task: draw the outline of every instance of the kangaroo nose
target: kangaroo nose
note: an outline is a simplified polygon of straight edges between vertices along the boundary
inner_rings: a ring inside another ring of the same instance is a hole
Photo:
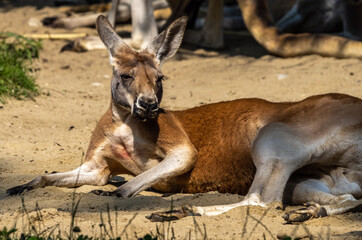
[[[145,110],[147,110],[149,105],[149,104],[144,101],[140,99],[138,101],[139,106]]]
[[[139,99],[138,102],[139,106],[145,110],[146,111],[154,111],[158,109],[158,103],[154,100],[148,101],[142,100],[144,99]]]
[[[138,97],[137,103],[138,101],[138,106],[145,111],[154,111],[158,110],[158,103],[156,98],[152,97],[147,97],[143,96],[139,98]]]
[[[149,105],[149,107],[150,111],[154,111],[158,110],[158,103],[156,102],[154,103]]]
[[[153,118],[157,116],[158,108],[158,103],[156,99],[155,98],[151,98],[139,97],[135,103],[135,114],[142,119]]]

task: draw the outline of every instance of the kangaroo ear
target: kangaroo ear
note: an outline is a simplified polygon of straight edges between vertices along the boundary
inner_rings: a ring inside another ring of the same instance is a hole
[[[155,37],[146,50],[149,53],[154,55],[156,60],[162,65],[163,61],[171,57],[176,53],[182,42],[182,40],[186,26],[187,22],[187,17],[181,17],[176,20],[165,30],[162,33]]]
[[[96,21],[96,26],[98,34],[106,47],[109,51],[111,55],[111,57],[113,56],[117,49],[124,47],[129,48],[129,47],[117,34],[113,29],[111,25],[108,21],[106,17],[102,15],[99,15]]]

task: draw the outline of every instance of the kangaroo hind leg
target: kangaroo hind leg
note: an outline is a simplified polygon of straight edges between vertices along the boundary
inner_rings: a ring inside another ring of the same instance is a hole
[[[280,122],[276,122],[268,125],[261,129],[258,135],[252,144],[252,155],[253,161],[257,169],[253,182],[246,196],[243,201],[237,203],[226,205],[220,205],[204,207],[195,207],[195,210],[198,214],[211,216],[221,214],[239,206],[252,205],[258,205],[264,207],[273,202],[277,202],[278,205],[282,205],[283,192],[291,174],[297,169],[305,164],[311,156],[305,150],[305,145],[303,141],[295,131],[294,129]]]
[[[356,200],[362,195],[361,187],[354,181],[355,171],[347,177],[343,174],[346,170],[340,167],[338,167],[328,172],[328,174],[322,173],[318,178],[292,179],[288,184],[286,190],[286,195],[290,196],[291,204],[305,204],[306,208],[301,209],[289,212],[284,215],[284,219],[288,222],[302,222],[317,217],[322,217],[332,215],[342,214],[362,207],[362,200]]]

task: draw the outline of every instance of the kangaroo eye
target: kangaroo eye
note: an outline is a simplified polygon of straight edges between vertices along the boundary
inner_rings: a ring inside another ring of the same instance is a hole
[[[129,81],[134,79],[133,78],[133,77],[127,74],[121,74],[122,81],[123,80]]]

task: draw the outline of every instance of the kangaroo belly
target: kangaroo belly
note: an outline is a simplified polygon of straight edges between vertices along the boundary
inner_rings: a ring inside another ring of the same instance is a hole
[[[251,157],[241,151],[235,152],[222,151],[221,148],[218,153],[208,151],[208,148],[199,149],[199,157],[193,169],[187,173],[161,182],[153,187],[159,191],[164,192],[204,193],[202,192],[217,191],[223,193],[232,193],[245,195],[248,191],[250,187],[256,171],[253,163]]]

